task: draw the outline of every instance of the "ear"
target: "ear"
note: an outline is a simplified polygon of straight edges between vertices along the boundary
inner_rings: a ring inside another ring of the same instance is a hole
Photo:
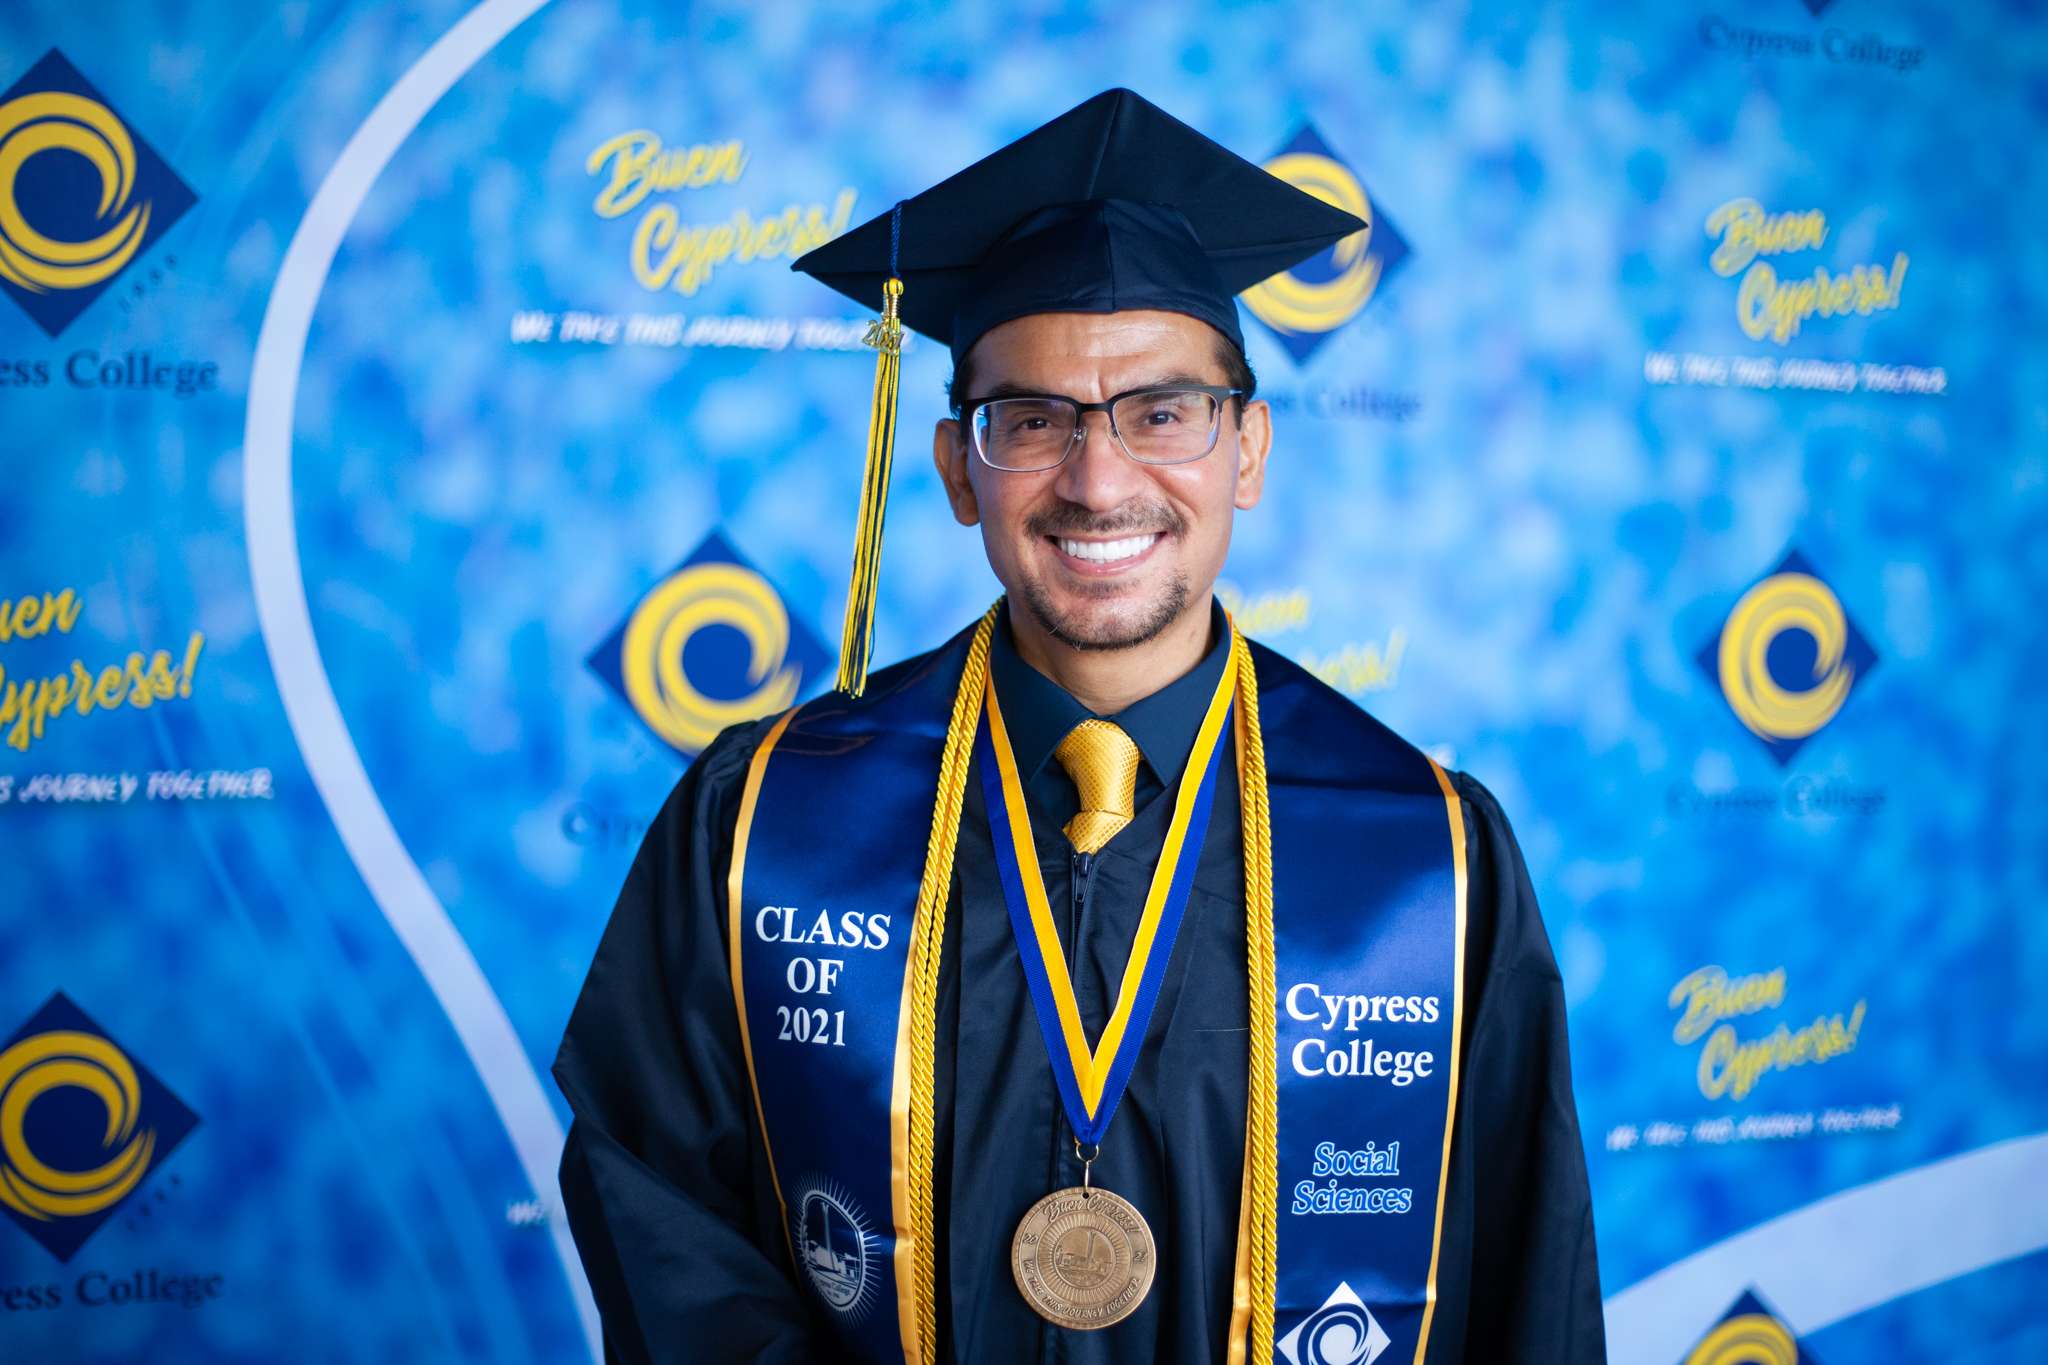
[[[935,425],[933,454],[935,466],[945,488],[956,521],[965,526],[974,526],[980,522],[978,503],[971,481],[971,455],[959,421],[955,419],[941,419]]]
[[[1262,498],[1264,477],[1273,437],[1269,404],[1262,400],[1254,400],[1245,405],[1243,420],[1238,429],[1238,477],[1234,503],[1237,509],[1248,510],[1256,506]]]

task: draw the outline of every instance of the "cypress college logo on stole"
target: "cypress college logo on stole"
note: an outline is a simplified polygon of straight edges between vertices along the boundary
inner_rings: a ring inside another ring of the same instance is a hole
[[[1207,769],[1239,780],[1244,826],[1252,1055],[1232,1358],[1302,1365],[1370,1365],[1381,1358],[1421,1361],[1432,1323],[1449,1137],[1457,1101],[1466,874],[1462,805],[1443,770],[1296,666],[1233,631],[1235,694],[1226,707],[1236,752]],[[930,1365],[937,1344],[932,1153],[936,982],[958,825],[977,738],[990,744],[987,666],[994,612],[939,651],[884,675],[858,702],[833,693],[781,717],[754,753],[739,813],[728,887],[732,982],[791,1265],[822,1327],[850,1360]],[[1070,1040],[1076,1080],[1115,1067]],[[1089,1101],[1078,1112],[1106,1123],[1108,1105]]]

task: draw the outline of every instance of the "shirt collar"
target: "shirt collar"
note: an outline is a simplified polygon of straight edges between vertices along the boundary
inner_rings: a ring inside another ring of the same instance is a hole
[[[1212,602],[1212,625],[1216,640],[1200,663],[1186,675],[1113,715],[1097,717],[1071,694],[1022,659],[1012,641],[1007,603],[991,641],[990,665],[1007,732],[1022,780],[1029,785],[1053,758],[1055,748],[1075,726],[1092,717],[1114,721],[1133,740],[1162,787],[1172,787],[1185,766],[1229,657],[1229,625],[1221,607]]]

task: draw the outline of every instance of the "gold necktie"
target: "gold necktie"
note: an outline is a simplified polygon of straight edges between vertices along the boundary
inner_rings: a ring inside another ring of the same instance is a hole
[[[1137,746],[1120,727],[1109,721],[1090,719],[1076,726],[1058,745],[1054,755],[1077,786],[1082,809],[1063,828],[1077,850],[1088,855],[1098,851],[1133,818],[1136,777],[1141,755]]]

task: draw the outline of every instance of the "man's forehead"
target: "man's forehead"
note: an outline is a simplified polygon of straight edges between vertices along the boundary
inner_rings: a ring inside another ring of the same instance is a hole
[[[970,361],[976,380],[984,384],[1048,373],[1135,377],[1135,382],[1208,373],[1217,369],[1218,334],[1208,324],[1184,314],[1154,310],[1131,310],[1112,313],[1041,313],[1015,319],[989,331],[973,348]]]

